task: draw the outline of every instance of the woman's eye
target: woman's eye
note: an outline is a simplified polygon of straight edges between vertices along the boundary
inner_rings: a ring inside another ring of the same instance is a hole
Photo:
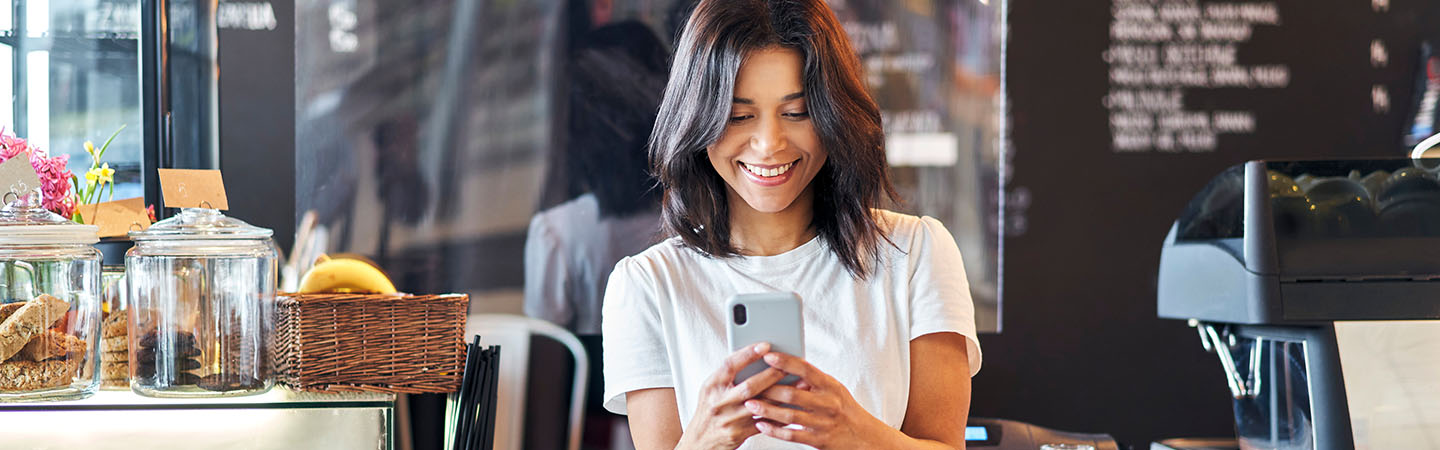
[[[808,111],[803,112],[799,112],[782,114],[785,116],[794,119],[802,119],[810,117]]]
[[[751,115],[738,115],[729,117],[729,121],[733,123],[743,121],[752,117]]]

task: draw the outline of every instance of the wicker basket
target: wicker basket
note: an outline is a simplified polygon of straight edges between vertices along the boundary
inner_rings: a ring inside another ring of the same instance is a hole
[[[280,381],[296,389],[308,391],[358,391],[388,393],[446,393],[458,390],[465,358],[464,330],[469,296],[461,294],[436,295],[316,294],[281,294],[278,300],[279,317],[275,359]]]

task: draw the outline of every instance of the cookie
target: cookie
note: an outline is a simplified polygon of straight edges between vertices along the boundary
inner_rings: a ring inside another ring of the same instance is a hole
[[[155,361],[157,356],[154,348],[150,347],[141,347],[135,354],[135,359],[141,363]],[[200,355],[200,350],[193,347],[177,349],[176,353],[170,356],[177,358],[186,358],[195,357]]]
[[[128,315],[124,310],[110,314],[102,323],[102,338],[107,338],[124,337],[127,335]]]
[[[71,353],[82,353],[89,347],[84,341],[76,337],[54,330],[47,330],[29,341],[14,357],[19,360],[38,361],[64,356]]]
[[[129,375],[129,368],[128,364],[122,363],[105,363],[101,365],[101,375],[102,379],[128,379]]]
[[[12,303],[8,303],[0,306],[0,322],[2,322],[19,309],[24,306],[28,302],[16,302]]]
[[[9,359],[24,348],[31,340],[45,332],[51,325],[64,316],[69,309],[69,303],[56,297],[47,294],[43,294],[26,303],[0,323],[0,362]]]
[[[120,336],[105,338],[101,340],[101,351],[107,353],[128,353],[128,340],[127,336],[122,335]]]
[[[178,348],[194,348],[196,342],[193,333],[181,331],[173,334],[174,346]],[[154,348],[159,342],[159,337],[157,332],[152,330],[144,335],[140,340],[138,344],[141,348]]]
[[[0,391],[29,391],[59,387],[71,384],[74,380],[80,367],[80,358],[71,358],[66,360],[28,361],[11,361],[0,363]]]

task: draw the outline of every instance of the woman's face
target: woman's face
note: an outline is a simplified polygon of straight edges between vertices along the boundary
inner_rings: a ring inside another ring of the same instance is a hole
[[[802,59],[796,50],[784,48],[772,48],[753,51],[747,56],[738,71],[728,123],[721,137],[706,150],[714,168],[728,185],[732,200],[731,208],[748,207],[763,213],[777,213],[792,207],[811,208],[809,200],[797,202],[826,161],[827,153],[821,146],[808,113],[805,95],[801,85]],[[736,196],[743,200],[744,206],[732,201]]]

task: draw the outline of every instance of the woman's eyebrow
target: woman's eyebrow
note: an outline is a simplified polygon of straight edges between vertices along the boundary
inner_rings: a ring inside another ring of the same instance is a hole
[[[781,98],[781,102],[789,101],[804,97],[805,93],[803,91],[789,94]],[[753,99],[737,97],[733,97],[731,102],[738,104],[752,105],[756,103]]]

